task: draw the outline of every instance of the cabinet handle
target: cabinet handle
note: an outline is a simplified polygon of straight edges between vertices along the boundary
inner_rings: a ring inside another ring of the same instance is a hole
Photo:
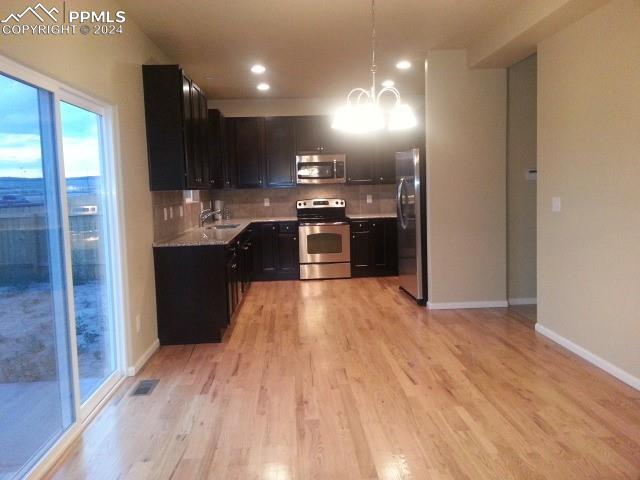
[[[356,238],[354,234],[352,237],[352,239],[355,239]]]
[[[293,237],[293,240],[295,241],[298,239],[295,237]]]
[[[377,224],[373,223],[373,227],[377,226],[375,225]]]
[[[383,180],[383,177],[380,177],[380,182],[383,182],[384,178]]]

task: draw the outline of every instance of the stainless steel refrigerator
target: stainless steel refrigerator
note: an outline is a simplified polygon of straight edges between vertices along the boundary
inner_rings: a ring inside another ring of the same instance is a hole
[[[424,266],[425,244],[423,236],[424,221],[423,223],[424,196],[420,160],[420,149],[414,149],[407,151],[395,153],[396,163],[397,213],[398,217],[397,225],[398,243],[398,264],[400,288],[410,295],[420,304],[426,304],[426,283],[424,275]]]

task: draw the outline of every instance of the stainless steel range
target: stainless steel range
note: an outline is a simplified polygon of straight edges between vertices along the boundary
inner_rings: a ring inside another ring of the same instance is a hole
[[[299,222],[299,244],[300,280],[316,279],[351,278],[350,241],[350,225],[346,213],[346,201],[342,199],[308,199],[297,201],[297,215]]]

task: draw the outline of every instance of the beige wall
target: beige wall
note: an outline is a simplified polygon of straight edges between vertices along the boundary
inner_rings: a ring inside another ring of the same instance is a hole
[[[636,0],[615,0],[540,44],[538,54],[539,103],[538,144],[540,175],[538,189],[538,321],[542,325],[634,376],[640,378],[640,63],[640,3]],[[551,213],[551,203],[554,196],[562,197],[562,212]]]
[[[426,79],[427,143],[428,258],[429,272],[429,302],[434,303],[483,302],[506,302],[506,69],[468,70],[465,51],[432,51],[428,56],[428,71]]]
[[[153,238],[151,195],[149,191],[141,70],[140,65],[144,63],[164,62],[169,61],[128,18],[123,35],[109,37],[77,36],[3,36],[0,42],[0,53],[31,68],[105,101],[117,107],[124,206],[124,233],[126,237],[126,272],[128,276],[129,311],[126,320],[131,340],[127,364],[132,366],[157,338],[155,299],[155,286],[151,245]],[[22,11],[26,5],[23,0],[5,0],[2,5],[2,11]],[[97,8],[96,3],[88,0],[76,0],[73,8],[89,10]],[[111,1],[101,1],[99,9],[119,10],[118,5]],[[136,332],[135,317],[141,315],[141,332]]]
[[[536,297],[536,181],[527,180],[527,170],[536,168],[537,160],[537,57],[533,55],[508,69],[508,111],[507,144],[507,256],[508,299],[516,301],[530,301]]]

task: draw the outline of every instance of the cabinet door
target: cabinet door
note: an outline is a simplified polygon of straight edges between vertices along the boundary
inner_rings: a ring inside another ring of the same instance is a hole
[[[352,223],[351,234],[351,257],[352,277],[359,277],[371,275],[373,270],[372,261],[372,237],[371,226],[368,221],[360,221]]]
[[[294,121],[294,125],[296,141],[296,152],[299,154],[315,154],[320,152],[320,145],[317,137],[318,125],[319,121],[317,116],[297,116]]]
[[[197,174],[195,164],[194,139],[194,121],[192,95],[192,81],[187,77],[183,75],[183,86],[182,90],[183,96],[183,107],[184,129],[183,134],[184,140],[186,185],[190,188],[197,184]]]
[[[224,173],[223,169],[224,159],[224,118],[219,110],[212,109],[208,111],[208,142],[209,146],[208,153],[209,176],[208,174],[209,184],[211,188],[224,188]]]
[[[273,278],[277,272],[278,232],[277,224],[273,223],[260,224],[260,274],[263,279]]]
[[[377,144],[376,148],[374,164],[374,179],[375,183],[386,184],[395,184],[395,153],[406,149],[398,140],[394,135],[397,132],[385,133]]]
[[[258,188],[262,187],[263,179],[262,169],[263,159],[262,144],[263,122],[263,118],[253,117],[236,118],[235,125],[235,156],[237,172],[237,187],[242,188]]]
[[[289,233],[281,231],[278,235],[278,271],[280,275],[289,278],[297,278],[299,274],[299,254],[297,233]]]
[[[292,117],[268,117],[264,119],[264,153],[266,176],[266,183],[267,187],[292,187],[296,185],[295,166],[295,138]]]
[[[396,221],[393,219],[376,219],[371,221],[372,229],[373,266],[374,274],[380,276],[397,274],[397,240]]]
[[[199,160],[200,166],[200,180],[199,184],[201,188],[210,188],[210,157],[208,127],[208,113],[207,100],[202,90],[198,88],[198,100],[199,108],[198,129],[199,137],[198,144],[200,151],[200,156]]]
[[[375,137],[368,135],[355,135],[349,138],[345,138],[345,145],[347,176],[347,183],[352,184],[369,184],[374,183],[374,172],[373,168],[376,151],[376,144]]]
[[[237,184],[237,177],[236,146],[236,128],[237,118],[225,118],[223,122],[224,145],[223,146],[223,180],[224,188],[235,188]]]
[[[203,168],[204,164],[205,148],[203,139],[204,123],[206,117],[203,113],[202,105],[204,97],[197,85],[191,81],[189,81],[190,88],[189,92],[190,110],[190,147],[191,155],[187,157],[188,186],[195,189],[202,188],[205,183],[205,176]]]
[[[397,219],[385,219],[385,238],[387,263],[386,274],[391,275],[398,275],[398,246]]]

